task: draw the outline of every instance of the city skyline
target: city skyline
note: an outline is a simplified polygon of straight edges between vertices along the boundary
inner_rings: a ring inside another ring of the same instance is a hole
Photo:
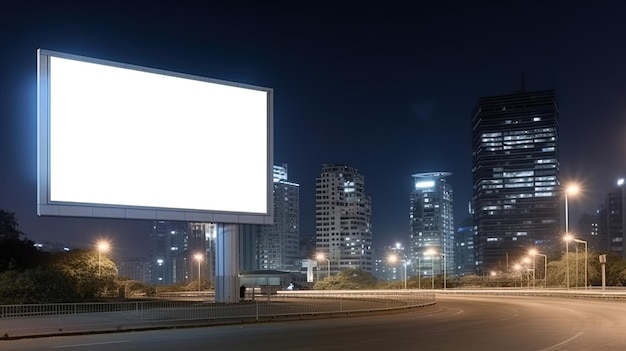
[[[351,165],[362,173],[372,198],[372,236],[375,247],[401,241],[408,244],[409,230],[407,204],[413,173],[446,170],[454,174],[448,180],[455,190],[455,228],[465,219],[467,205],[471,200],[471,114],[480,97],[511,93],[520,88],[522,73],[527,90],[555,89],[561,111],[561,182],[580,181],[586,196],[571,200],[572,224],[584,212],[593,212],[625,171],[623,161],[626,82],[626,50],[621,44],[625,27],[618,15],[625,4],[617,4],[609,11],[598,4],[582,9],[566,3],[534,6],[528,4],[497,7],[417,5],[413,8],[395,7],[354,9],[350,7],[315,8],[262,6],[236,10],[217,6],[184,8],[154,6],[149,9],[100,5],[89,7],[68,2],[60,6],[41,2],[39,6],[15,4],[13,11],[2,18],[0,35],[5,53],[0,59],[4,70],[0,85],[0,208],[16,213],[21,228],[33,241],[59,241],[74,247],[89,245],[101,236],[112,236],[119,255],[130,256],[145,249],[151,222],[37,217],[35,207],[35,49],[43,48],[227,80],[275,88],[275,164],[289,163],[291,180],[301,185],[301,236],[315,235],[315,180],[321,164],[335,162]]]

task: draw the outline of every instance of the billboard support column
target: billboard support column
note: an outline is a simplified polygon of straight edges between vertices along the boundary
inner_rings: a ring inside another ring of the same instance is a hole
[[[238,257],[239,239],[239,224],[223,224],[217,224],[215,272],[215,303],[234,303],[239,302],[239,261]]]

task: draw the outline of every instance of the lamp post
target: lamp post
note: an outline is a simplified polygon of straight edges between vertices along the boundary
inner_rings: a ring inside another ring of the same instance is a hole
[[[109,243],[106,241],[99,241],[97,245],[98,255],[98,276],[101,276],[101,256],[103,252],[108,252],[108,251],[110,247]]]
[[[443,277],[443,282],[444,290],[447,290],[447,272],[446,257],[445,253],[442,253],[444,266],[443,269],[444,274]]]
[[[421,259],[418,255],[418,285],[418,289],[421,289]]]
[[[529,262],[530,264],[530,259],[529,257],[525,257],[521,260],[524,264],[523,269],[524,267],[526,271],[527,283],[527,288],[530,288],[530,270],[528,266]],[[534,283],[534,269],[533,271],[533,285]],[[534,261],[533,259],[533,263],[534,265]]]
[[[585,246],[585,289],[587,289],[588,281],[588,248],[587,241],[573,238],[572,240],[573,240],[577,243],[583,243]]]
[[[327,261],[328,277],[330,277],[330,267],[331,263],[329,259],[325,257],[326,256],[322,253],[318,253],[316,257],[318,261],[325,260]]]
[[[548,288],[547,287],[547,255],[539,253],[538,253],[536,249],[531,249],[529,252],[530,255],[534,257],[539,256],[543,256],[544,258],[544,278],[543,276],[544,282],[544,287]],[[534,261],[533,264],[534,265],[535,265]],[[535,260],[535,259],[536,258],[532,259]]]
[[[404,259],[399,259],[397,255],[393,254],[388,257],[388,261],[393,264],[394,264],[399,261],[403,264],[404,268],[403,276],[404,286],[405,291],[407,288],[407,261]]]
[[[434,278],[435,274],[434,267],[434,257],[437,253],[434,249],[430,248],[426,250],[424,254],[431,257],[432,278],[431,282],[432,284],[432,288],[434,291]]]
[[[565,236],[571,238],[571,235],[569,233],[569,220],[568,199],[568,193],[573,195],[577,194],[579,189],[577,185],[573,184],[567,187],[565,193]],[[565,239],[566,241],[566,264],[567,268],[566,281],[566,286],[568,290],[570,286],[569,279],[569,256],[568,243],[569,239]]]
[[[514,264],[513,269],[520,272],[520,288],[523,288],[523,283],[522,266],[519,264]]]
[[[203,255],[199,253],[196,253],[194,256],[195,260],[198,262],[198,290],[200,293],[201,289],[201,263],[203,259]]]
[[[568,246],[569,242],[572,238],[572,236],[568,233],[566,233],[563,239],[566,243],[566,287],[568,290],[570,286],[569,277],[570,272],[569,265],[569,250]]]

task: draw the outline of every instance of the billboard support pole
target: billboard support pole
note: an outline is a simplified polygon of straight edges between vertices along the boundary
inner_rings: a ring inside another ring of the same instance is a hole
[[[235,303],[239,302],[239,262],[238,258],[239,240],[239,224],[225,224],[221,223],[217,225],[216,250],[216,259],[215,266],[216,270],[215,283],[215,303]]]

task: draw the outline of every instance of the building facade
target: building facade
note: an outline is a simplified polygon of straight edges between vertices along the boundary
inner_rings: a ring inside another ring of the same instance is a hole
[[[454,223],[453,208],[453,190],[451,184],[447,183],[445,178],[452,174],[447,172],[414,173],[414,186],[409,197],[410,258],[411,262],[419,262],[420,276],[442,275],[445,269],[447,274],[453,274],[455,265]],[[415,264],[411,266],[413,274],[417,276],[417,268]]]
[[[479,273],[492,270],[505,270],[508,256],[513,260],[518,259],[532,247],[536,247],[541,251],[556,253],[561,247],[560,239],[561,235],[559,161],[559,112],[554,90],[529,92],[523,91],[512,94],[480,98],[472,118],[472,158],[474,219],[477,231],[477,257]]]
[[[320,177],[316,179],[316,242],[317,252],[324,255],[330,262],[332,272],[336,272],[346,269],[360,269],[371,273],[373,269],[372,254],[371,197],[366,194],[364,176],[360,174],[356,168],[340,164],[323,164]]]
[[[599,236],[604,239],[607,251],[613,252],[625,258],[626,258],[626,250],[624,250],[624,243],[626,240],[624,228],[626,225],[626,215],[623,209],[623,205],[626,199],[626,195],[624,191],[624,179],[619,179],[614,189],[606,194],[605,202],[599,212],[599,227]]]
[[[595,214],[591,215],[587,214],[583,214],[578,221],[575,232],[580,238],[588,243],[588,251],[593,252],[607,252],[607,240],[600,235],[599,224],[599,217],[600,209]]]
[[[216,226],[212,223],[195,223],[172,221],[154,221],[150,237],[149,281],[153,284],[158,285],[187,284],[199,278],[213,281],[214,274],[215,240]]]
[[[288,181],[288,168],[286,164],[280,166],[274,166],[273,179],[274,213],[274,225],[263,225],[259,241],[260,269],[295,271],[299,271],[301,264],[299,252],[299,232],[300,228],[299,219],[299,184]]]
[[[473,275],[476,271],[475,246],[476,231],[472,218],[468,218],[461,223],[461,225],[457,228],[455,238],[455,272],[458,276]]]

